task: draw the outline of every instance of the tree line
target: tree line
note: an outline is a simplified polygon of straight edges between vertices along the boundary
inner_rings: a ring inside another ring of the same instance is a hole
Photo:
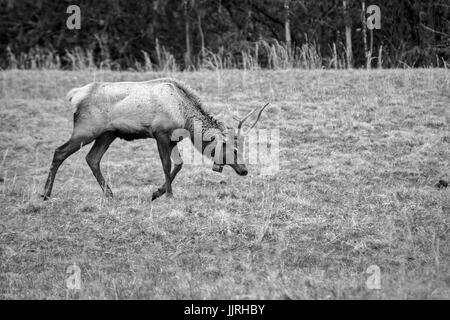
[[[450,61],[450,2],[446,0],[209,0],[117,0],[104,1],[83,0],[0,0],[0,68],[60,68],[64,69],[97,68],[144,70],[190,70],[203,68],[355,68],[446,67]],[[80,29],[69,29],[66,22],[70,15],[66,9],[71,5],[77,5],[80,9]],[[367,24],[372,15],[366,9],[374,5],[380,9],[380,28],[372,28]]]

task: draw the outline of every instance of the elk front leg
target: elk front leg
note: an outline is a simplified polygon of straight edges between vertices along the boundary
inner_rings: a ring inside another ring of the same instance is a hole
[[[179,151],[176,145],[175,145],[172,150],[171,154],[175,155],[174,167],[171,172],[170,175],[170,182],[172,183],[175,178],[177,174],[181,169],[183,164]],[[166,192],[166,188],[164,183],[158,190],[153,193],[152,197],[152,201],[161,196]]]
[[[160,134],[155,137],[157,141],[157,145],[162,164],[165,177],[165,191],[168,198],[173,197],[172,191],[171,180],[171,162],[170,155],[171,151],[174,146],[168,135]]]

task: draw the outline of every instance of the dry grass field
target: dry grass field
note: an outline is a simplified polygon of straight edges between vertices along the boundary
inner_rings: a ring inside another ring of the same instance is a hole
[[[89,146],[69,158],[59,169],[51,201],[43,202],[40,198],[55,148],[68,140],[72,129],[72,108],[64,98],[68,90],[92,81],[146,80],[168,75],[163,73],[31,71],[2,71],[0,82],[0,298],[5,299],[321,299],[450,299],[450,188],[435,188],[436,181],[450,179],[450,73],[446,70],[431,69],[372,71],[211,71],[169,74],[194,87],[213,114],[223,114],[228,107],[241,114],[265,102],[271,103],[263,115],[258,128],[280,128],[280,172],[271,176],[258,175],[258,166],[249,166],[249,176],[239,177],[228,167],[220,174],[212,171],[210,165],[185,165],[173,184],[174,199],[161,198],[151,203],[151,194],[163,183],[163,172],[154,140],[124,141],[117,139],[103,158],[102,166],[115,194],[113,201],[105,199],[85,160]],[[79,291],[66,288],[67,268],[74,264],[80,267],[82,286]],[[370,265],[380,266],[382,287],[375,291],[366,286],[367,270]],[[224,121],[233,125],[232,117],[225,114]]]

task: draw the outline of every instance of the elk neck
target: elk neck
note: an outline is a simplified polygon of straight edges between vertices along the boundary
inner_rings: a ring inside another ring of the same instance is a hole
[[[203,142],[211,141],[212,138],[218,135],[226,136],[226,128],[222,122],[216,119],[210,114],[202,109],[193,107],[186,114],[185,128],[189,131],[191,140],[194,145],[197,149],[200,149],[200,145],[202,150],[198,150],[202,152],[207,144],[208,143],[203,143],[200,144],[196,143],[196,139],[200,139]]]

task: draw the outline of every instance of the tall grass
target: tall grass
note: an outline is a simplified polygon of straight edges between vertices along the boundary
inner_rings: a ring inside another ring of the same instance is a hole
[[[14,53],[9,46],[6,49],[6,69],[28,69],[32,70],[47,69],[82,70],[98,69],[105,70],[120,70],[124,69],[118,63],[107,58],[102,59],[96,58],[93,48],[84,49],[80,47],[76,47],[70,50],[65,50],[64,54],[59,54],[52,48],[46,48],[37,46],[30,49],[28,52]],[[138,71],[154,71],[175,72],[182,68],[177,63],[173,54],[168,51],[165,47],[161,46],[157,43],[156,51],[157,55],[156,61],[152,61],[148,52],[142,50],[143,62],[135,61],[134,66],[130,69]]]
[[[168,51],[165,47],[160,45],[158,39],[156,39],[156,44],[155,48],[156,54],[156,60],[153,62],[151,59],[150,55],[147,51],[141,50],[145,62],[141,63],[139,61],[135,61],[135,69],[138,71],[152,71],[175,72],[180,69],[176,62],[174,55]]]
[[[257,70],[261,68],[275,70],[300,69],[344,69],[348,67],[346,59],[346,47],[342,42],[329,44],[325,50],[316,42],[305,35],[305,42],[290,48],[284,42],[280,42],[275,39],[240,43],[238,47],[228,48],[221,46],[215,50],[204,48],[193,58],[194,64],[190,69],[197,70],[215,70],[232,69]],[[176,55],[160,44],[157,38],[152,55],[149,51],[141,50],[139,56],[123,57],[119,62],[111,59],[109,51],[104,42],[98,38],[99,48],[99,53],[92,48],[75,47],[60,53],[52,47],[33,47],[27,52],[15,52],[7,45],[4,68],[8,69],[50,69],[83,70],[95,69],[108,70],[131,70],[145,72],[149,71],[174,72],[185,69],[183,65],[176,59]],[[448,62],[444,59],[440,60],[436,51],[426,50],[407,51],[403,46],[398,50],[399,54],[390,59],[382,52],[384,48],[380,47],[376,59],[378,68],[385,66],[392,66],[396,68],[410,68],[416,66],[419,58],[436,57],[435,61],[429,63],[430,67],[442,67],[447,68]],[[416,59],[411,58],[417,54]]]
[[[285,43],[274,40],[269,41],[261,40],[256,42],[243,45],[241,49],[233,49],[227,50],[223,46],[214,51],[205,48],[195,58],[195,69],[199,70],[204,69],[214,70],[231,69],[237,69],[254,70],[262,68],[277,70],[297,68],[304,69],[318,69],[324,66],[324,60],[320,53],[320,48],[315,42],[307,41],[299,46],[288,48]],[[102,54],[108,51],[103,47],[101,55],[96,55],[91,48],[84,49],[78,46],[59,55],[54,48],[35,47],[24,53],[15,53],[7,46],[7,55],[6,68],[11,69],[65,69],[69,70],[106,69],[120,70],[124,69],[117,62],[111,61],[108,54]],[[138,71],[152,71],[175,72],[184,68],[177,61],[174,54],[160,44],[157,39],[153,59],[148,51],[141,50],[142,56],[133,58],[134,64],[125,68]]]
[[[35,47],[31,49],[26,53],[22,52],[18,54],[14,54],[8,45],[6,49],[7,64],[8,68],[13,69],[61,69],[61,60],[60,56],[56,54],[55,50],[49,48]]]
[[[76,48],[70,51],[66,49],[66,54],[65,58],[68,60],[69,64],[71,70],[78,70],[91,69],[96,67],[94,60],[93,50],[88,49],[84,50],[80,47],[76,47]],[[101,63],[99,68],[102,68],[105,63]]]
[[[198,69],[233,69],[256,70],[262,68],[276,70],[291,69],[295,68],[304,69],[319,69],[323,67],[323,59],[321,55],[319,46],[314,42],[306,42],[299,46],[292,48],[288,48],[286,44],[275,40],[271,41],[261,40],[247,46],[246,48],[235,54],[226,50],[222,47],[215,53],[209,50],[205,50],[205,52],[199,60]]]

